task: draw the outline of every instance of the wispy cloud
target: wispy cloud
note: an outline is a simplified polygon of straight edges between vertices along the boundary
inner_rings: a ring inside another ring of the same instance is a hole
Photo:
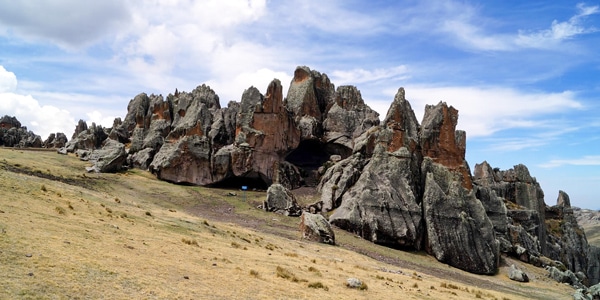
[[[525,48],[547,49],[554,48],[566,40],[570,40],[580,35],[598,32],[599,29],[592,26],[588,26],[585,22],[587,17],[600,13],[600,6],[587,6],[583,3],[576,4],[576,13],[566,21],[553,20],[549,28],[541,30],[520,29],[516,32],[501,32],[485,26],[485,23],[489,23],[473,6],[463,12],[455,12],[455,8],[447,11],[448,14],[437,30],[443,33],[448,34],[452,37],[451,42],[456,47],[472,50],[487,51],[516,51]]]
[[[370,70],[362,69],[340,70],[336,70],[330,73],[332,80],[340,85],[347,84],[353,85],[363,83],[377,81],[384,79],[401,80],[409,79],[408,68],[404,65],[388,68],[381,68]]]
[[[556,159],[548,161],[547,163],[542,164],[538,165],[543,168],[552,168],[559,167],[564,165],[587,166],[600,166],[600,155],[589,155],[578,158],[570,159]]]
[[[588,27],[583,22],[587,16],[589,16],[600,13],[600,9],[599,6],[587,6],[580,2],[576,7],[578,12],[567,21],[561,22],[557,20],[552,21],[550,28],[535,32],[529,32],[525,30],[520,30],[516,40],[516,44],[523,47],[542,48],[546,48],[554,46],[562,41],[571,39],[579,35],[598,32],[598,29],[594,27]]]

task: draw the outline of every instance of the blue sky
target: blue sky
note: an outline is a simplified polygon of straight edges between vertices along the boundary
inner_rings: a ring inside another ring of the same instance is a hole
[[[111,127],[114,117],[125,117],[128,100],[141,92],[167,95],[175,90],[188,91],[203,83],[210,85],[220,97],[222,107],[230,100],[239,101],[243,90],[253,85],[264,91],[271,80],[278,77],[287,87],[296,66],[303,65],[327,74],[336,86],[349,84],[359,87],[366,102],[384,116],[398,88],[403,86],[418,119],[422,118],[425,105],[445,101],[459,110],[459,128],[467,132],[467,160],[472,167],[486,159],[493,167],[506,169],[520,163],[526,165],[545,191],[547,204],[554,205],[560,189],[569,193],[573,206],[600,209],[600,57],[597,49],[600,44],[600,2],[541,1],[412,1],[292,0],[288,1],[230,0],[81,1],[77,0],[0,0],[0,114],[15,115],[23,124],[44,138],[51,132],[62,131],[70,137],[79,118]]]

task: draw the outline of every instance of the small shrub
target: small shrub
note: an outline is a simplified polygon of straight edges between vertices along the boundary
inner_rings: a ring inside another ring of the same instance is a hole
[[[414,288],[418,288],[418,284],[416,283],[415,283],[411,286]]]
[[[182,242],[188,245],[198,246],[199,248],[199,245],[197,241],[195,240],[191,240],[184,238],[182,238]]]
[[[362,282],[360,286],[357,288],[360,290],[368,290],[368,287],[366,283]]]
[[[108,213],[112,213],[112,209],[111,209],[108,207],[105,208],[105,209]]]
[[[41,191],[46,192],[47,192],[47,189],[45,185],[42,185],[41,187]]]
[[[303,281],[306,282],[306,280],[302,280],[297,278],[293,273],[283,267],[277,266],[276,271],[277,277],[281,277],[282,278],[287,279],[293,282],[299,282]]]
[[[205,221],[204,219],[203,223],[204,225],[209,226],[209,224],[206,219]]]
[[[246,242],[251,244],[251,240],[248,239],[243,237],[240,237],[240,239]]]
[[[285,256],[292,257],[298,257],[298,254],[294,253],[291,253],[287,252],[289,253],[284,253]]]
[[[55,208],[56,212],[61,215],[64,215],[66,212],[64,208],[58,206],[56,207]]]
[[[313,282],[308,284],[308,287],[311,288],[319,289],[319,288],[324,290],[327,291],[329,290],[327,286],[320,282]]]
[[[114,201],[117,203],[121,203],[120,199],[119,198],[115,198]]]
[[[254,277],[257,277],[258,279],[259,275],[258,271],[254,270],[250,270],[250,275]]]
[[[274,251],[276,248],[276,246],[270,243],[266,245],[265,248],[269,250]]]
[[[385,280],[385,277],[378,275],[376,275],[376,279],[381,280]]]
[[[231,245],[233,248],[237,248],[235,249],[241,248],[241,245],[235,242],[232,242]]]
[[[309,271],[313,273],[318,276],[322,276],[321,272],[317,269],[311,266],[311,267],[308,268],[308,272]]]
[[[146,211],[145,214],[147,216],[152,216],[152,214],[148,211]]]
[[[60,197],[62,197],[62,194],[59,192],[57,192],[57,196]]]
[[[68,208],[72,210],[74,210],[74,208],[70,202],[68,202]]]
[[[120,217],[123,218],[127,218],[127,214],[123,212],[124,213],[121,213]]]

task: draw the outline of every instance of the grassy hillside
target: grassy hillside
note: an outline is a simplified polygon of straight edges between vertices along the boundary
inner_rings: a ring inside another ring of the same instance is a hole
[[[0,299],[328,299],[398,299],[444,299],[571,299],[572,288],[547,279],[544,270],[504,258],[501,270],[497,276],[478,276],[449,267],[422,253],[400,251],[378,246],[340,230],[336,230],[337,246],[322,245],[300,239],[298,228],[299,219],[268,213],[256,208],[263,200],[265,193],[235,191],[175,185],[157,180],[147,172],[134,170],[118,174],[91,174],[84,171],[86,164],[71,156],[64,156],[49,152],[33,152],[0,148],[0,283]],[[515,263],[528,272],[532,283],[511,282],[506,275],[507,264]],[[345,283],[352,276],[366,283],[363,290],[346,288]],[[303,201],[314,201],[309,197]]]

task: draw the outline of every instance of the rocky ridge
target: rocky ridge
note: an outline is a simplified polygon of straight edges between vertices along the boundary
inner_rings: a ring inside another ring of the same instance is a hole
[[[67,139],[64,133],[51,133],[45,141],[38,135],[36,135],[33,131],[29,131],[26,126],[21,126],[21,124],[13,115],[13,117],[6,115],[0,118],[0,146],[8,147],[29,148],[61,148],[67,143]]]
[[[106,171],[115,171],[123,167],[136,167],[149,170],[160,179],[176,183],[238,188],[241,184],[263,190],[275,183],[288,190],[303,186],[317,186],[322,198],[319,205],[310,207],[313,211],[330,212],[330,223],[374,242],[398,248],[424,250],[445,263],[477,274],[495,274],[501,253],[541,266],[560,267],[585,274],[589,285],[598,282],[598,264],[600,252],[589,246],[573,215],[567,195],[562,192],[556,206],[547,206],[540,186],[523,165],[504,171],[493,169],[486,162],[476,165],[473,176],[465,159],[466,133],[456,129],[459,111],[443,102],[427,106],[422,122],[418,122],[402,88],[397,93],[384,121],[380,123],[377,114],[366,105],[355,86],[334,87],[326,75],[305,67],[297,67],[286,98],[279,80],[272,80],[264,96],[254,86],[244,91],[240,102],[232,101],[222,108],[217,94],[205,84],[189,92],[176,92],[167,96],[139,94],[130,101],[124,121],[117,119],[111,129],[79,124],[73,139],[65,148],[72,152],[83,149],[96,151],[105,147],[114,148],[115,159],[102,158],[101,161],[116,161],[119,165]],[[269,210],[289,209],[294,201],[268,201]],[[286,207],[271,207],[280,202]]]

